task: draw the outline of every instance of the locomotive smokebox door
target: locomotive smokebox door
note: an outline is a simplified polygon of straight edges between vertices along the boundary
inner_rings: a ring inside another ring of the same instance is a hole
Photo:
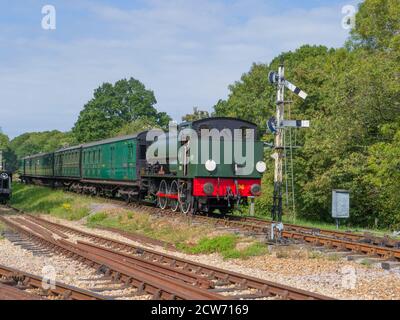
[[[349,191],[345,190],[333,190],[332,193],[332,216],[335,220],[336,218],[337,228],[339,225],[339,219],[349,218],[350,199],[350,195]]]

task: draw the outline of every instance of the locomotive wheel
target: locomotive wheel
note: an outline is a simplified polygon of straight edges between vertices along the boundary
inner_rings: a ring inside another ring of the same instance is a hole
[[[188,182],[182,182],[179,187],[178,196],[180,207],[182,213],[187,214],[191,209],[192,204],[192,200],[191,191],[187,183]]]
[[[158,194],[159,194],[163,195],[161,196],[158,195],[158,206],[162,209],[164,210],[167,206],[168,202],[168,198],[165,197],[168,191],[167,188],[167,184],[165,180],[162,180],[159,187]]]
[[[180,204],[178,199],[174,199],[170,198],[169,201],[169,205],[172,211],[176,212],[179,208],[179,206]],[[169,194],[174,195],[178,195],[178,184],[176,180],[174,180],[171,184],[169,192]]]

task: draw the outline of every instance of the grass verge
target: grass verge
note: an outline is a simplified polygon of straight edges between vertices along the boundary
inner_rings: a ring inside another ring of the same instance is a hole
[[[57,217],[69,220],[78,220],[88,215],[90,211],[89,208],[90,198],[78,195],[67,193],[61,190],[57,190],[46,187],[27,185],[17,183],[13,183],[13,195],[10,202],[11,205],[21,210],[32,213],[39,213],[50,214]]]
[[[145,235],[152,238],[158,239],[175,244],[176,245],[183,243],[196,243],[200,235],[210,234],[214,231],[206,226],[192,226],[183,220],[164,217],[155,217],[147,213],[139,213],[124,209],[118,208],[114,209],[110,209],[92,214],[87,219],[87,227],[95,227],[99,226],[116,228],[121,230]]]
[[[94,200],[92,198],[45,187],[13,183],[13,195],[10,204],[19,209],[31,213],[49,214],[56,217],[69,220],[79,220],[87,216],[86,225],[90,227],[100,226],[117,228],[122,230],[141,234],[175,244],[177,248],[184,252],[194,254],[201,254],[220,253],[224,259],[243,259],[268,253],[266,246],[256,241],[249,242],[240,237],[216,230],[210,225],[193,225],[181,218],[174,219],[169,217],[157,218],[147,213],[139,213],[120,208],[110,209],[90,214],[90,205],[94,202],[102,202],[101,198]]]
[[[263,255],[268,253],[267,247],[259,242],[253,241],[243,248],[239,250],[238,245],[240,241],[240,238],[234,235],[223,235],[215,237],[207,238],[205,237],[200,239],[200,241],[195,246],[179,245],[180,249],[188,253],[197,254],[204,254],[217,253],[221,254],[224,259],[246,259],[250,257],[255,256]]]
[[[130,211],[118,209],[113,211],[104,212],[100,212],[90,215],[87,219],[87,226],[92,227],[99,226],[117,228],[125,231],[139,233],[157,239],[163,240],[174,244],[180,250],[186,253],[195,254],[206,254],[217,253],[221,254],[224,259],[243,259],[268,253],[266,246],[256,241],[249,243],[242,249],[238,248],[238,244],[242,244],[243,239],[237,236],[229,234],[215,235],[215,230],[207,226],[191,226],[186,223],[180,223],[176,220],[172,220],[169,218],[155,218],[145,213],[138,214]]]

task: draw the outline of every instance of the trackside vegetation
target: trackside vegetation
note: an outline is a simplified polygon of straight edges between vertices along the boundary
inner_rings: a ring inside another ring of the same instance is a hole
[[[16,208],[31,213],[35,213],[50,214],[56,217],[69,220],[79,220],[90,214],[89,206],[91,199],[87,197],[65,192],[61,190],[57,190],[45,187],[21,184],[19,183],[13,183],[13,196],[10,202],[11,205]]]
[[[46,187],[13,183],[14,194],[10,205],[31,214],[48,214],[55,217],[72,221],[81,220],[89,227],[113,227],[124,231],[137,233],[172,243],[181,251],[191,254],[206,254],[217,253],[228,259],[246,259],[252,256],[264,255],[268,252],[266,246],[257,241],[215,231],[210,225],[193,225],[181,219],[161,218],[154,217],[147,213],[136,212],[116,207],[97,212],[92,211],[93,204],[106,204],[107,200],[80,195]]]

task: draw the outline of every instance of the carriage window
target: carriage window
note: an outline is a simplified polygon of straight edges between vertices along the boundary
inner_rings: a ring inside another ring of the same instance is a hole
[[[146,157],[146,145],[140,145],[140,159],[143,159],[143,161]]]
[[[248,130],[251,128],[245,127],[244,126],[240,128],[242,136],[242,140],[246,140],[246,130]]]
[[[128,160],[132,160],[134,156],[134,153],[133,144],[129,143],[131,144],[128,144]]]
[[[114,160],[114,153],[115,147],[111,147],[110,150],[110,154],[111,164]]]

